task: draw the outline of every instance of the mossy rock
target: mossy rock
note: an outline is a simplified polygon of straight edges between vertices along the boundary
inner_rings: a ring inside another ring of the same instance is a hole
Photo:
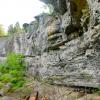
[[[71,3],[71,7],[72,15],[79,16],[79,17],[82,16],[82,11],[85,10],[83,9],[88,10],[88,5],[86,0],[73,0]]]
[[[1,90],[4,86],[4,83],[0,82],[0,88]]]

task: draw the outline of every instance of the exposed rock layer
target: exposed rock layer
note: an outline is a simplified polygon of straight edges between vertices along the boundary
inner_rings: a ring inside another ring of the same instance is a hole
[[[28,67],[28,71],[35,77],[39,80],[41,81],[45,81],[51,84],[61,85],[65,85],[69,86],[70,85],[79,86],[96,87],[100,86],[100,34],[100,1],[98,0],[47,0],[40,0],[46,2],[44,3],[49,3],[53,5],[56,13],[59,13],[55,16],[47,15],[36,16],[38,17],[39,25],[38,29],[34,32],[30,34],[26,33],[18,34],[13,36],[11,40],[6,47],[10,47],[11,51],[13,51],[17,53],[22,53],[25,55],[25,59],[28,63],[29,61]]]

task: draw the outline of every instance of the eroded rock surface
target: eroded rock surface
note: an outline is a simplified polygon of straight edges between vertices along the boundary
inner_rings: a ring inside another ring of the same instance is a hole
[[[29,63],[27,68],[29,73],[30,73],[36,78],[40,81],[45,81],[50,84],[63,85],[69,86],[72,85],[77,86],[98,87],[100,86],[100,34],[100,1],[98,0],[40,0],[46,3],[52,4],[54,7],[54,13],[58,13],[54,16],[45,14],[46,15],[41,15],[36,17],[37,21],[39,22],[39,26],[37,30],[30,34],[26,33],[18,34],[13,36],[10,42],[8,47],[12,48],[12,52],[13,51],[17,53],[23,53],[25,56],[25,60]]]
[[[35,46],[34,48],[39,48],[39,52],[40,56],[38,54],[38,60],[34,59],[38,62],[37,68],[33,63],[33,67],[31,67],[31,73],[36,73],[36,68],[39,78],[40,76],[40,80],[47,80],[47,82],[51,84],[64,85],[86,86],[92,87],[98,87],[100,84],[99,77],[100,55],[100,45],[99,47],[100,41],[100,24],[99,19],[100,21],[100,15],[99,11],[100,2],[97,0],[82,0],[84,1],[78,0],[55,0],[57,1],[51,0],[42,0],[46,3],[49,3],[57,6],[54,6],[55,11],[57,12],[59,16],[51,17],[47,17],[42,16],[42,18],[45,18],[45,20],[49,18],[50,19],[46,22],[42,20],[43,24],[42,25],[40,24],[38,36],[35,37],[35,40],[39,39],[38,44],[34,39],[33,39]],[[62,5],[67,9],[62,10],[63,13],[59,12],[62,8],[61,4]],[[40,47],[39,43],[42,45]],[[41,15],[39,18],[41,19]],[[41,42],[40,43],[39,41],[43,41]]]

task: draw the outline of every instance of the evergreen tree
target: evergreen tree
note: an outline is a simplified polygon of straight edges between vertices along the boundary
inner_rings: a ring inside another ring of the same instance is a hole
[[[11,34],[24,32],[24,31],[20,26],[19,22],[16,22],[16,23],[13,27],[12,23],[10,26],[9,24],[8,30],[8,34]]]
[[[13,25],[11,25],[13,24],[9,25],[8,30],[8,34],[12,34],[15,33]]]
[[[18,33],[22,32],[22,30],[20,26],[19,22],[16,22],[15,26],[14,27],[14,33]]]
[[[29,29],[29,24],[28,23],[24,23],[23,26],[23,28],[25,31],[27,33]]]

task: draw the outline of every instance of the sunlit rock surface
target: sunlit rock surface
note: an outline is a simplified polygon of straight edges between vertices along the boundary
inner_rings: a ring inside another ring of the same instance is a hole
[[[39,24],[39,26],[37,30],[36,30],[32,33],[26,33],[16,34],[9,39],[8,41],[9,41],[7,46],[3,47],[2,46],[4,42],[0,42],[0,55],[1,55],[6,52],[5,51],[5,47],[7,47],[7,53],[9,50],[17,53],[21,53],[25,55],[25,59],[28,63],[27,69],[30,74],[31,74],[40,81],[45,81],[50,84],[62,85],[71,86],[80,86],[95,87],[99,87],[100,85],[100,8],[100,1],[98,0],[45,0],[40,0],[42,1],[53,5],[56,14],[52,15],[46,15],[48,14],[37,16],[36,18]]]

